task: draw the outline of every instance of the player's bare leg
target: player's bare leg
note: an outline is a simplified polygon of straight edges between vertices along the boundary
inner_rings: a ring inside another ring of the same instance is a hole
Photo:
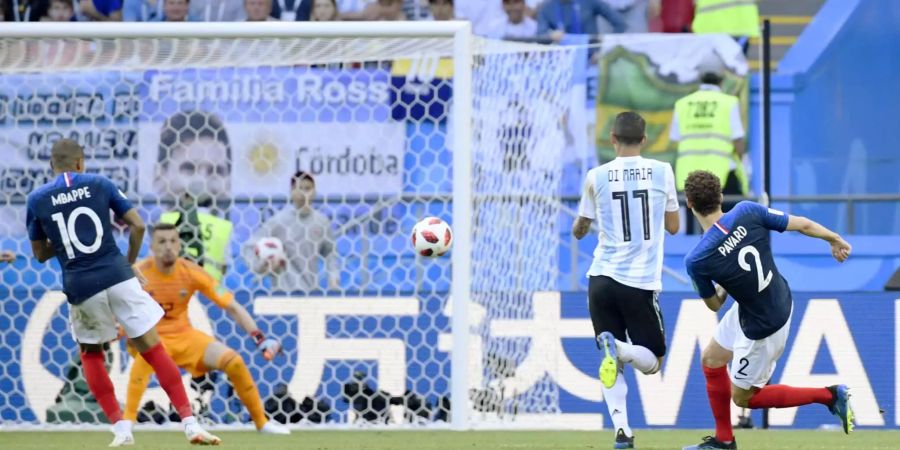
[[[153,368],[161,385],[181,418],[185,434],[192,445],[217,445],[221,444],[221,439],[205,431],[199,424],[197,420],[193,415],[190,403],[181,380],[179,369],[163,347],[155,328],[141,336],[131,339],[132,345]]]
[[[258,390],[242,357],[232,349],[217,341],[209,344],[206,349],[204,356],[204,364],[209,368],[220,370],[226,373],[241,401],[247,409],[258,431],[265,434],[287,435],[291,432],[285,427],[271,420],[266,416]]]

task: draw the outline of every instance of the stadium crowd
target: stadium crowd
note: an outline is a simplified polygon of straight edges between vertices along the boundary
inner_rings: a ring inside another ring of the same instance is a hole
[[[660,31],[683,31],[690,20],[679,11],[692,9],[691,0],[0,0],[0,21],[116,21],[139,22],[181,21],[202,22],[243,21],[340,21],[467,20],[472,22],[474,34],[492,38],[547,38],[560,39],[564,33],[583,34]],[[679,23],[671,24],[673,16]]]

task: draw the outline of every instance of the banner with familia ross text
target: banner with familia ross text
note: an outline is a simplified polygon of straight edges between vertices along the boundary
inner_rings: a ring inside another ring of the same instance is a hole
[[[402,191],[406,142],[405,117],[392,118],[390,72],[381,68],[234,68],[133,72],[42,73],[0,76],[0,147],[5,151],[0,166],[0,193],[19,200],[50,178],[49,148],[56,139],[71,138],[85,146],[87,171],[101,173],[113,179],[125,193],[168,196],[201,186],[195,181],[202,180],[212,194],[228,196],[285,194],[290,176],[299,169],[316,175],[320,193],[327,194],[395,194]]]
[[[146,72],[141,85],[142,112],[139,127],[141,192],[177,196],[183,190],[201,190],[215,196],[284,195],[288,193],[290,176],[300,169],[315,176],[318,192],[327,195],[356,194],[398,194],[403,186],[403,157],[406,146],[405,124],[390,117],[390,74],[384,69],[252,68],[248,69],[183,70],[171,72]]]

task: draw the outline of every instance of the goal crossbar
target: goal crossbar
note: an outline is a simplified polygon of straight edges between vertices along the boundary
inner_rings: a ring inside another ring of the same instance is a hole
[[[441,37],[452,36],[458,33],[470,33],[471,25],[465,21],[441,21],[437,22],[237,22],[208,22],[199,26],[194,23],[145,22],[135,23],[66,23],[31,22],[5,24],[0,31],[0,38],[38,39],[42,38],[73,39],[151,38],[165,37],[182,38],[235,39],[240,38],[307,38],[402,37]]]

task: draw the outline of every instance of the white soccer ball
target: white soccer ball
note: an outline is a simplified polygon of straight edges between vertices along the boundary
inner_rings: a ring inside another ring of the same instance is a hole
[[[254,249],[256,257],[263,269],[267,266],[271,270],[278,272],[282,271],[286,266],[287,262],[287,258],[282,241],[280,239],[272,237],[266,237],[258,240],[255,245]]]
[[[438,257],[444,255],[450,248],[452,241],[452,232],[450,226],[438,217],[428,217],[415,224],[412,234],[412,242],[416,252],[422,256],[431,257]]]

